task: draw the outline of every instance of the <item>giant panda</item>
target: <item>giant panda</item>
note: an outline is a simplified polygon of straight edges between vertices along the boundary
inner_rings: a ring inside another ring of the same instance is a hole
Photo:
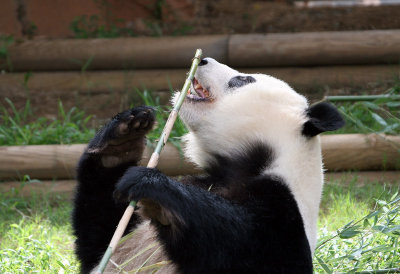
[[[140,201],[126,232],[134,231],[126,236],[111,259],[105,273],[115,273],[138,270],[163,273],[313,273],[312,256],[316,246],[317,232],[317,219],[323,183],[323,169],[319,133],[338,129],[345,123],[333,105],[321,102],[310,107],[305,97],[297,93],[287,83],[267,75],[241,73],[211,58],[204,58],[200,63],[194,79],[180,111],[180,116],[190,132],[184,137],[186,157],[205,171],[202,175],[185,177],[179,182],[156,169],[139,166],[146,140],[145,136],[154,126],[154,110],[149,107],[137,107],[118,114],[98,132],[88,145],[79,162],[77,170],[78,185],[74,202],[73,227],[76,238],[76,253],[81,265],[81,273],[87,273],[96,268],[129,201],[134,200]]]

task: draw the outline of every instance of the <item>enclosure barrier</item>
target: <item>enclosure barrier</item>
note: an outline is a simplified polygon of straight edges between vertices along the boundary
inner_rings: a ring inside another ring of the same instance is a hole
[[[13,71],[82,70],[83,66],[92,70],[102,70],[180,68],[185,68],[192,57],[193,48],[202,48],[206,56],[211,56],[223,63],[237,68],[248,67],[303,66],[390,64],[398,64],[400,55],[400,30],[374,30],[370,31],[352,31],[272,34],[246,34],[168,37],[152,38],[148,37],[105,39],[64,39],[42,40],[28,40],[16,43],[8,48],[8,58],[0,63],[0,68],[7,68],[10,63]]]
[[[96,113],[98,119],[105,119],[131,104],[137,105],[141,101],[137,91],[150,91],[154,98],[159,95],[161,106],[169,103],[170,91],[179,88],[182,82],[194,48],[200,47],[204,49],[204,55],[212,57],[245,73],[262,73],[274,76],[286,82],[298,92],[306,95],[312,101],[317,100],[328,94],[332,95],[336,89],[347,91],[351,88],[370,90],[379,85],[381,94],[400,78],[400,30],[377,30],[371,31],[322,32],[307,33],[219,35],[153,38],[147,37],[107,39],[65,39],[17,41],[7,49],[8,53],[7,58],[0,58],[0,70],[4,69],[9,72],[0,74],[0,93],[3,98],[10,98],[18,108],[22,108],[26,99],[30,98],[32,107],[39,109],[42,115],[54,116],[57,111],[57,99],[61,99],[66,107],[71,107],[79,102],[96,101],[96,104],[85,104],[81,108],[88,113]],[[104,110],[103,106],[111,104],[113,109]],[[42,103],[43,97],[46,101],[46,108]]]
[[[322,150],[325,168],[331,171],[346,170],[391,170],[400,168],[400,136],[391,136],[372,134],[367,135],[357,134],[342,134],[338,135],[325,135],[321,137]],[[69,179],[74,178],[77,161],[84,150],[85,145],[78,144],[76,145],[52,145],[20,146],[0,147],[0,180],[13,180],[22,178],[26,173],[32,178],[41,179]],[[192,164],[184,160],[179,150],[171,144],[167,144],[159,163],[158,168],[168,175],[173,176],[199,173]],[[146,148],[142,164],[147,163],[153,148]]]
[[[25,94],[27,88],[32,91],[38,90],[45,91],[73,91],[88,92],[92,91],[101,92],[120,92],[132,89],[134,87],[141,89],[144,88],[154,91],[169,91],[170,87],[179,88],[187,69],[162,69],[146,70],[89,71],[84,73],[75,71],[53,72],[39,72],[32,75],[26,83],[26,73],[9,73],[0,75],[0,89],[14,93],[18,90]],[[287,82],[292,86],[299,90],[315,87],[328,86],[332,88],[340,88],[346,86],[351,86],[364,85],[370,82],[382,82],[386,80],[392,80],[399,77],[400,69],[400,65],[372,65],[368,66],[354,65],[352,66],[297,67],[252,68],[252,67],[240,69],[246,73],[261,73],[274,76]],[[166,93],[164,99],[165,103],[170,98],[170,94]]]

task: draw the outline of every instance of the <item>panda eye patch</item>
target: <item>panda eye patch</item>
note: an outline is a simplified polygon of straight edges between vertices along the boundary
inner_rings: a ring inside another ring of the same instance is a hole
[[[236,88],[241,87],[248,84],[256,82],[256,80],[254,77],[250,76],[237,76],[232,78],[231,78],[229,82],[228,83],[228,87],[231,88]]]

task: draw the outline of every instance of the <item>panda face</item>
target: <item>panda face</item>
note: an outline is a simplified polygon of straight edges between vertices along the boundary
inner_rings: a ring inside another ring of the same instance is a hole
[[[301,128],[306,119],[306,110],[308,106],[306,99],[297,93],[284,82],[268,75],[258,74],[247,74],[239,72],[211,58],[205,58],[200,62],[199,66],[180,112],[180,116],[190,131],[189,135],[185,138],[188,143],[186,155],[203,168],[205,163],[210,159],[208,154],[223,151],[228,155],[235,153],[253,141],[260,141],[279,148],[285,138],[288,143],[297,143],[293,140],[301,137]]]
[[[230,93],[235,91],[237,89],[256,82],[255,77],[248,74],[241,73],[223,64],[218,63],[217,61],[211,58],[205,58],[200,62],[199,67],[188,92],[187,101],[193,103],[211,103]]]

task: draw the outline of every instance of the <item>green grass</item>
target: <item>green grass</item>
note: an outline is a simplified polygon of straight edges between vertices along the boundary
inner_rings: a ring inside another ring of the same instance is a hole
[[[89,126],[92,116],[88,116],[82,111],[74,107],[67,111],[65,110],[61,101],[59,103],[59,109],[57,118],[51,119],[43,117],[35,118],[29,100],[26,103],[24,108],[20,110],[16,109],[12,101],[6,98],[6,101],[12,111],[7,111],[6,107],[0,105],[0,146],[23,145],[54,144],[63,144],[86,143],[94,136],[96,129]],[[153,98],[148,90],[138,93],[142,100],[142,104],[152,106],[156,111],[156,127],[148,135],[149,143],[155,143],[160,136],[171,109],[171,106],[160,106],[159,98]],[[180,148],[180,137],[186,133],[187,131],[182,121],[178,118],[170,135],[169,141]]]
[[[21,110],[17,110],[11,100],[5,98],[11,111],[7,111],[6,106],[0,106],[0,146],[21,145],[54,144],[63,144],[86,143],[94,136],[95,130],[87,126],[92,116],[86,116],[84,112],[74,107],[67,112],[65,111],[61,101],[59,103],[58,118],[52,119],[43,117],[35,118],[31,108],[29,100],[26,102],[25,107]]]
[[[361,187],[353,183],[347,186],[337,182],[332,182],[325,187],[323,199],[321,205],[319,225],[319,243],[314,256],[315,271],[319,273],[354,273],[362,271],[372,271],[397,268],[400,264],[400,247],[399,243],[400,227],[400,206],[399,185],[394,187],[371,183]]]
[[[325,243],[316,250],[314,261],[315,273],[353,273],[357,271],[389,269],[400,266],[400,247],[399,243],[400,225],[400,199],[397,194],[398,186],[394,187],[371,183],[363,186],[358,186],[354,183],[346,184],[340,180],[326,185],[321,205],[319,225],[319,243]],[[71,202],[70,198],[59,195],[34,195],[28,198],[21,198],[17,190],[0,194],[0,273],[55,273],[62,269],[67,273],[76,273],[79,267],[78,263],[73,254],[73,240],[70,223]]]
[[[87,115],[82,111],[74,107],[67,111],[63,107],[62,102],[59,102],[59,109],[57,118],[51,119],[42,117],[36,118],[35,117],[28,100],[23,109],[16,109],[12,101],[6,98],[8,109],[12,110],[8,112],[6,107],[0,105],[0,146],[9,145],[54,144],[63,144],[86,143],[95,135],[95,129],[89,126],[92,117]],[[327,134],[354,133],[382,133],[396,135],[400,134],[400,102],[387,99],[380,99],[372,102],[338,103],[337,107],[344,117],[346,121],[345,127],[336,131],[330,132]],[[142,104],[154,107],[156,114],[157,126],[148,136],[151,143],[155,143],[161,134],[162,130],[171,110],[171,106],[161,106],[160,101],[158,97],[154,98],[148,90],[136,91],[142,100]],[[182,121],[178,119],[175,124],[170,136],[170,142],[180,148],[180,137],[186,133],[187,131]],[[392,93],[396,94],[399,93],[400,88],[394,87]]]
[[[27,198],[20,197],[17,190],[4,193],[0,193],[0,273],[57,273],[62,269],[67,273],[77,273],[79,266],[73,254],[73,239],[70,222],[71,203],[69,199],[61,195],[33,195]]]

